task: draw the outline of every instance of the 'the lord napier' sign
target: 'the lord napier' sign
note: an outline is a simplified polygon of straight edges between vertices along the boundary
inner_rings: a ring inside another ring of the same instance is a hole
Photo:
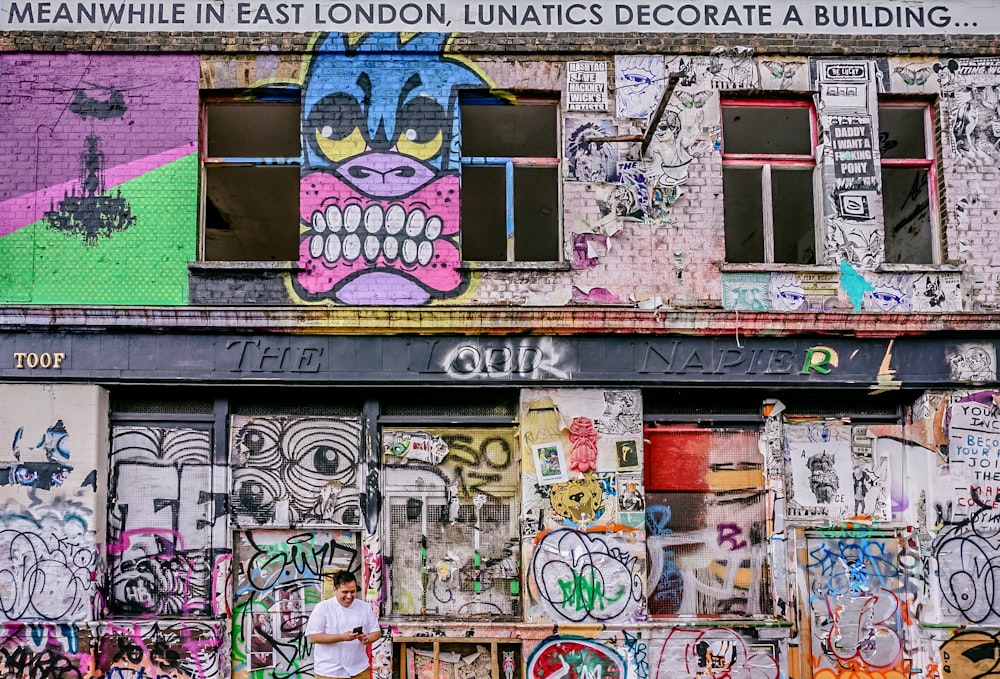
[[[83,31],[268,31],[547,32],[644,32],[898,34],[979,34],[1000,33],[1000,8],[987,0],[938,2],[919,0],[904,3],[896,0],[842,2],[818,0],[755,2],[707,2],[703,0],[582,0],[576,1],[492,0],[301,0],[0,0],[0,30]]]

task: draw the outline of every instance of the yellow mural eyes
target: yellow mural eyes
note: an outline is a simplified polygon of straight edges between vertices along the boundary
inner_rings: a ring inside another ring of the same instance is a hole
[[[351,133],[340,139],[331,139],[329,135],[333,134],[333,130],[329,127],[322,127],[315,130],[316,142],[321,152],[330,160],[338,162],[362,153],[367,149],[367,144],[360,129],[356,126]]]
[[[421,160],[427,160],[437,155],[441,148],[443,140],[443,134],[441,130],[438,130],[435,136],[429,140],[425,141],[420,141],[418,133],[415,130],[409,129],[400,134],[396,144],[396,148],[400,153],[414,157]]]

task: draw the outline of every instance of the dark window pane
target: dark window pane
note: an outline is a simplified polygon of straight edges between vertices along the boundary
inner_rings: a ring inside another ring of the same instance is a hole
[[[782,169],[778,166],[772,166],[771,173],[773,212],[775,262],[782,263],[813,264],[815,260],[814,213],[812,175],[812,169]]]
[[[879,108],[879,121],[881,156],[886,159],[903,158],[913,159],[917,158],[926,159],[925,108],[918,108],[883,106]]]
[[[462,259],[473,261],[506,261],[506,222],[505,167],[463,166],[462,171],[461,233]]]
[[[883,191],[883,210],[885,221],[885,258],[888,263],[933,264],[933,230],[928,189],[928,171],[923,168],[884,168],[882,173]]]
[[[206,103],[207,127],[207,157],[266,157],[295,158],[300,155],[299,127],[300,107],[299,102],[210,102]]]
[[[559,259],[558,172],[558,168],[527,168],[515,168],[514,177],[514,186],[515,260],[520,261],[554,261]]]
[[[812,155],[812,135],[810,125],[810,107],[800,107],[725,105],[722,109],[723,152],[729,154],[787,154]]]
[[[470,157],[558,157],[556,139],[557,103],[553,102],[544,104],[528,103],[517,105],[501,104],[491,105],[466,104],[461,106],[462,156]]]
[[[267,260],[288,261],[298,259],[299,217],[298,213],[299,167],[247,167],[207,166],[205,170],[205,259],[227,261],[263,261]]]
[[[724,218],[726,249],[726,261],[734,263],[762,262],[764,257],[761,185],[761,170],[757,168],[751,169],[737,169],[725,168],[723,172]]]

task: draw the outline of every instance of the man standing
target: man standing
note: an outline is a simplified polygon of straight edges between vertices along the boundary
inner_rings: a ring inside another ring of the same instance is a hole
[[[314,671],[316,679],[370,679],[370,669],[366,646],[380,639],[381,633],[376,615],[369,604],[356,599],[358,585],[354,575],[347,571],[337,571],[333,577],[335,592],[334,598],[320,602],[311,613],[305,630],[308,640],[315,645],[314,656]]]

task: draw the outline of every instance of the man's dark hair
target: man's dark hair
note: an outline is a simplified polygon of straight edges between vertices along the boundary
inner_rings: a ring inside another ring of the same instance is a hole
[[[352,572],[345,570],[341,570],[334,573],[333,578],[333,584],[335,588],[339,588],[342,585],[354,582],[357,586],[357,581],[354,574]]]

